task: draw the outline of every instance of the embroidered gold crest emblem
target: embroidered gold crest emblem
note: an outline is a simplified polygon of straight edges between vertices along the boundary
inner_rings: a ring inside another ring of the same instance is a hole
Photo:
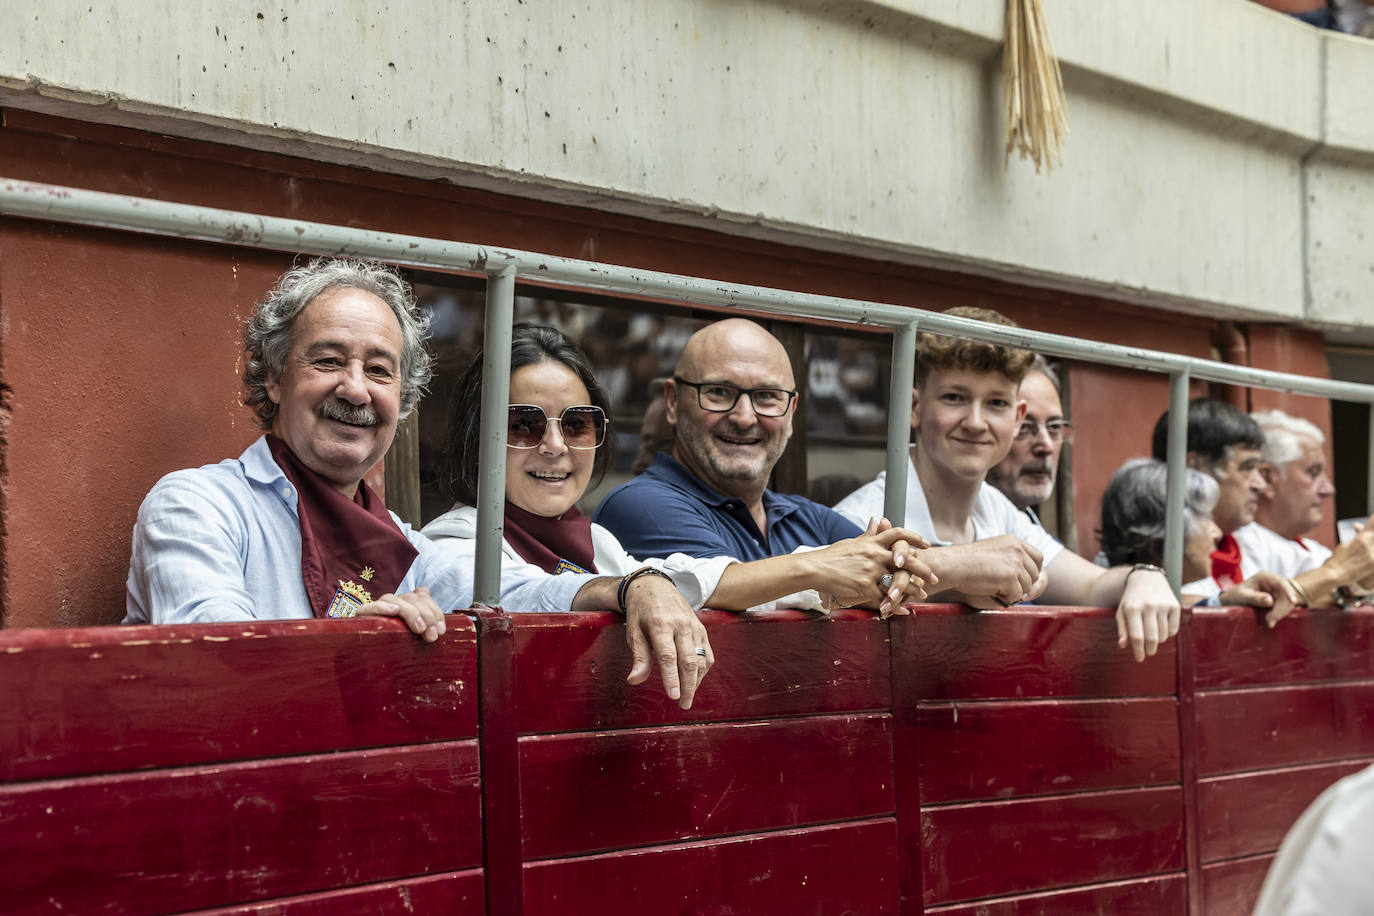
[[[362,586],[350,580],[345,582],[340,580],[334,596],[327,611],[327,616],[333,618],[348,618],[355,617],[358,609],[372,601],[370,593]]]

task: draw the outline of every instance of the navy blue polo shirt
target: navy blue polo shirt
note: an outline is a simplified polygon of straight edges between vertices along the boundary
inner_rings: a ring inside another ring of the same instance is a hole
[[[630,555],[638,558],[665,557],[677,551],[698,557],[730,556],[746,562],[790,553],[799,546],[825,546],[863,533],[856,525],[825,506],[805,498],[765,491],[762,499],[767,521],[767,538],[759,530],[743,500],[717,493],[666,453],[658,453],[648,471],[611,491],[599,505],[592,519],[612,532]]]

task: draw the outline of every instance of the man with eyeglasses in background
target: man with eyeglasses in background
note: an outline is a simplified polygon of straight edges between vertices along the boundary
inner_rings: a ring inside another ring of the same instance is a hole
[[[1037,354],[1031,367],[1021,384],[1019,396],[1027,405],[1027,411],[1018,429],[1007,457],[987,473],[987,482],[999,490],[1037,525],[1041,525],[1036,509],[1050,497],[1055,485],[1060,454],[1063,444],[1072,438],[1072,424],[1064,419],[1058,381],[1044,357]]]

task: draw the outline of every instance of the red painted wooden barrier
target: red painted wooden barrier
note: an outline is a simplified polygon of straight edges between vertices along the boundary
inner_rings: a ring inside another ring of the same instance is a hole
[[[458,616],[443,641],[431,646],[406,635],[393,620],[0,632],[0,774],[0,909],[7,913],[162,913],[194,910],[298,916],[359,908],[379,913],[414,913],[417,902],[432,912],[484,913],[475,626]]]
[[[1115,648],[1112,616],[1104,610],[1017,608],[992,613],[936,606],[885,623],[865,612],[704,614],[719,661],[687,713],[665,698],[656,682],[630,688],[623,624],[612,614],[459,615],[438,645],[424,645],[392,620],[0,632],[0,893],[4,912],[169,913],[304,916],[333,912],[537,914],[573,913],[818,914],[1247,913],[1285,829],[1328,784],[1374,760],[1369,715],[1374,679],[1369,612],[1304,611],[1270,631],[1250,611],[1198,610],[1157,657],[1139,665]]]
[[[1198,750],[1198,822],[1203,904],[1207,913],[1226,916],[1250,914],[1269,864],[1286,830],[1318,794],[1336,780],[1374,762],[1374,716],[1368,706],[1374,698],[1374,646],[1370,643],[1374,611],[1361,607],[1344,614],[1330,609],[1300,610],[1271,631],[1248,609],[1196,610],[1187,634],[1197,653],[1196,681],[1197,715],[1183,724],[1195,731]]]

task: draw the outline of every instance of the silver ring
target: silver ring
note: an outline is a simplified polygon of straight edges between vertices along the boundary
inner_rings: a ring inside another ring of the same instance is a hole
[[[695,647],[695,654],[704,658],[707,655],[705,647]]]
[[[893,575],[890,573],[885,573],[879,578],[878,583],[879,587],[885,591],[891,588],[893,581]]]

